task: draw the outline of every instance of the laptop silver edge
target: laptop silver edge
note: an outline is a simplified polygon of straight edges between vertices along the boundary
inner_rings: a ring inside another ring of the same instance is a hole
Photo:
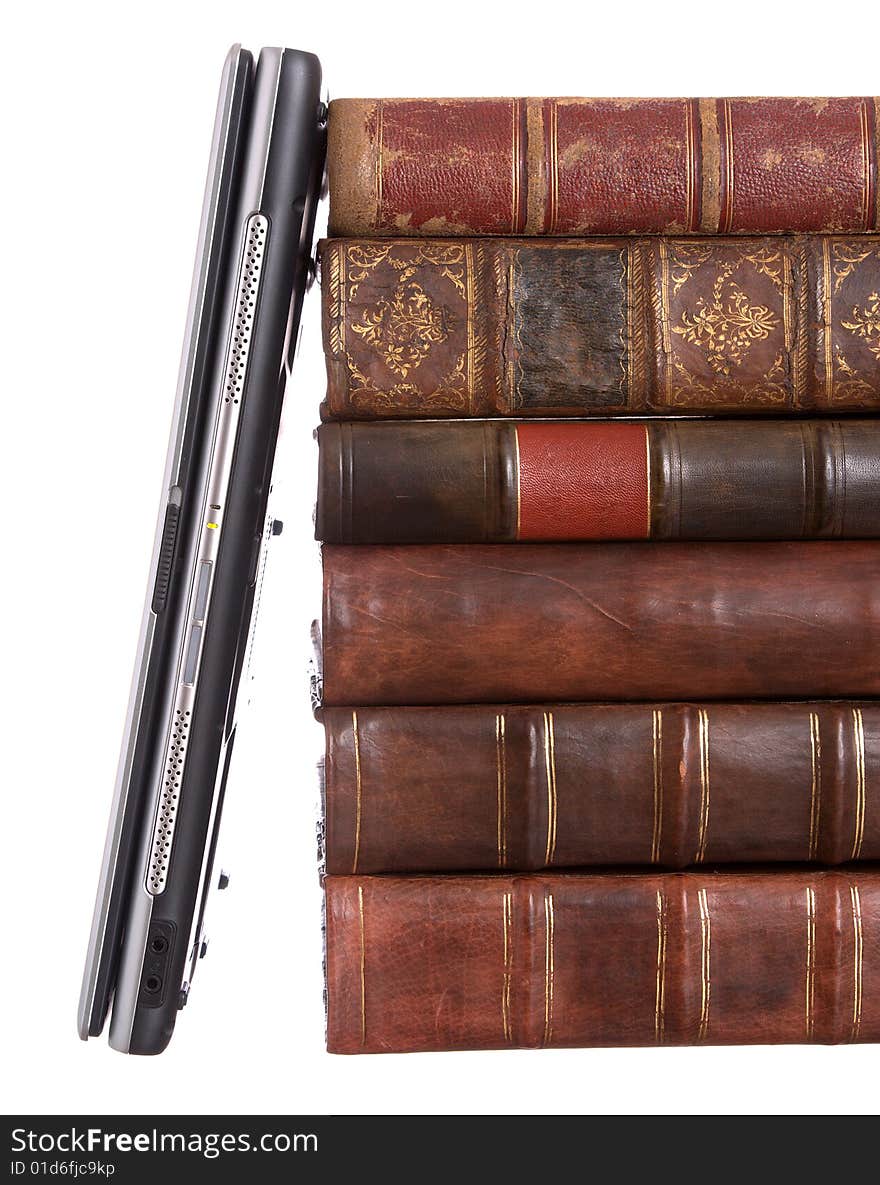
[[[109,1034],[110,1046],[124,1053],[129,1051],[139,992],[143,962],[157,886],[151,888],[148,877],[158,815],[164,767],[177,705],[195,702],[199,667],[195,668],[191,682],[183,686],[186,633],[191,623],[198,565],[209,557],[216,558],[214,535],[221,533],[206,529],[209,503],[224,505],[231,472],[239,413],[239,405],[225,402],[224,393],[234,347],[235,321],[248,237],[254,218],[260,210],[275,115],[283,50],[270,48],[261,51],[254,87],[241,186],[234,224],[238,239],[231,256],[238,262],[225,278],[221,321],[227,328],[224,346],[214,361],[209,390],[213,402],[213,434],[210,457],[201,494],[201,514],[194,518],[199,536],[189,577],[187,608],[182,617],[176,669],[165,717],[168,721],[164,745],[157,748],[149,780],[153,789],[137,865],[139,871],[133,886]],[[210,599],[203,620],[203,634],[210,614]]]
[[[149,572],[149,576],[120,756],[93,917],[78,1010],[78,1031],[83,1040],[88,1039],[99,969],[104,952],[108,916],[117,869],[121,832],[129,795],[133,756],[137,742],[147,670],[150,662],[156,618],[150,606],[162,539],[166,506],[175,496],[183,440],[193,395],[192,384],[195,359],[199,342],[197,334],[206,297],[207,265],[217,220],[220,177],[219,163],[228,137],[232,100],[238,73],[243,67],[241,46],[235,44],[228,53],[221,80],[199,230],[194,268],[160,506]]]

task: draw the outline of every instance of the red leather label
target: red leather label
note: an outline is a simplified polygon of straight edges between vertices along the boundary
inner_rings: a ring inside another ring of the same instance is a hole
[[[647,428],[640,423],[541,423],[517,425],[518,471],[518,539],[526,541],[609,539],[641,539],[649,537],[650,524]]]

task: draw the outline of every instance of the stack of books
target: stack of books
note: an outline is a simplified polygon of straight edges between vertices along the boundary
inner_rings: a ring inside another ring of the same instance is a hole
[[[877,99],[635,99],[340,100],[330,106],[331,229],[320,255],[328,386],[321,427],[317,536],[324,542],[323,721],[326,731],[326,921],[329,1049],[341,1053],[549,1046],[875,1041],[880,1037],[880,870],[880,676],[880,419],[880,198]]]

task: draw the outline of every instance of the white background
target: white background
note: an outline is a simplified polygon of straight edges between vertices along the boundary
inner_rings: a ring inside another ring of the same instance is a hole
[[[311,435],[324,383],[316,291],[308,302],[303,349],[288,398],[274,503],[287,528],[273,545],[258,638],[258,691],[235,755],[221,850],[233,882],[212,906],[212,944],[169,1050],[159,1059],[127,1058],[75,1035],[76,1003],[153,535],[219,73],[228,44],[284,44],[319,54],[331,95],[580,94],[594,95],[867,94],[878,92],[877,9],[870,0],[820,10],[807,3],[590,3],[326,2],[97,3],[5,5],[2,21],[3,229],[0,466],[2,489],[2,884],[2,1110],[47,1112],[577,1112],[862,1112],[876,1110],[878,1053],[873,1047],[509,1052],[340,1058],[324,1052],[319,893],[315,865],[316,762],[321,742],[308,700],[309,623],[318,599],[317,549],[311,538],[315,451]]]

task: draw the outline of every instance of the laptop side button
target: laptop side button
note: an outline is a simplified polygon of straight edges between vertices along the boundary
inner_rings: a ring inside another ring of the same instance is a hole
[[[156,576],[151,604],[152,611],[157,614],[163,610],[167,600],[176,545],[176,541],[180,515],[180,505],[172,502],[167,505],[158,559]]]

